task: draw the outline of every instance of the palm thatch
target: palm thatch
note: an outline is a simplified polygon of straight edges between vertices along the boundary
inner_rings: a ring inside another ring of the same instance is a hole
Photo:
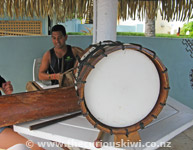
[[[56,14],[56,19],[59,21],[63,21],[68,18],[68,19],[76,17],[81,18],[85,18],[88,12],[92,14],[91,10],[92,6],[92,0],[0,0],[0,17],[2,18],[6,16],[13,18],[13,17],[18,18],[31,17],[33,18],[34,16],[41,17],[50,16],[51,20]],[[169,21],[174,20],[183,21],[193,17],[192,8],[193,10],[193,0],[119,0],[118,9],[118,18],[121,18],[125,20],[128,18],[144,20],[146,14],[149,18],[155,18],[159,9],[163,19]]]
[[[58,21],[62,21],[66,19],[67,18],[81,17],[85,17],[85,13],[86,14],[91,0],[1,0],[0,3],[0,16],[1,18],[5,17],[9,17],[13,18],[14,17],[18,19],[19,17],[23,18],[25,17],[29,17],[33,18],[34,16],[39,17],[37,18],[42,17],[49,16],[51,19],[56,15]]]
[[[193,17],[193,11],[192,13],[193,5],[193,0],[121,0],[119,1],[118,12],[118,18],[121,18],[125,20],[129,17],[135,20],[137,16],[138,20],[142,20],[146,17],[144,16],[147,15],[149,19],[156,18],[157,16],[158,10],[160,10],[163,21],[164,20],[172,21],[170,20],[183,21],[188,20]]]

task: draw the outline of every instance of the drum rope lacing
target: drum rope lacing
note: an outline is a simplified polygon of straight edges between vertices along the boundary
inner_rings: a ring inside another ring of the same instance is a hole
[[[75,79],[76,83],[75,86],[80,83],[80,84],[82,83],[86,83],[86,81],[82,81],[82,77],[79,76],[81,71],[84,66],[91,67],[93,70],[94,68],[94,66],[87,62],[88,60],[92,58],[97,57],[100,55],[105,56],[103,57],[107,57],[107,54],[104,53],[106,52],[104,48],[108,46],[122,46],[123,50],[124,48],[124,44],[118,41],[115,42],[111,41],[106,41],[102,42],[98,43],[100,44],[96,44],[90,45],[90,47],[94,47],[95,49],[92,50],[86,57],[79,61],[79,65],[77,67],[78,71],[77,75],[74,75],[79,77],[77,78],[76,76]],[[99,51],[100,49],[101,51],[102,52],[98,53],[98,55],[94,55],[95,53]],[[83,74],[86,72],[81,73]]]
[[[84,59],[79,60],[79,64],[77,68],[78,70],[78,71],[77,75],[74,75],[76,83],[75,86],[77,86],[79,84],[84,84],[87,82],[82,80],[83,76],[81,76],[80,75],[81,72],[83,67],[85,66],[87,67],[91,67],[93,70],[95,67],[89,63],[88,62],[89,59],[97,57],[101,55],[104,57],[107,57],[107,54],[105,54],[106,50],[105,51],[105,47],[109,46],[113,47],[111,46],[121,46],[123,51],[125,48],[124,49],[124,44],[120,42],[116,41],[117,42],[107,41],[102,42],[104,43],[100,42],[99,44],[90,45],[90,47],[94,47],[94,49],[85,57],[84,58]],[[78,100],[78,104],[80,105],[80,103],[85,101],[84,97]],[[85,113],[82,112],[83,116],[85,117],[89,115],[89,112],[88,111]],[[96,123],[94,125],[95,129],[97,127],[99,122],[97,120]],[[109,128],[110,134],[113,134],[113,129]],[[76,91],[78,96],[79,96],[79,93],[77,89]],[[82,72],[82,75],[84,75],[85,72]],[[127,136],[128,134],[128,129],[127,131]],[[100,53],[99,51],[100,49]],[[96,53],[97,51],[97,55]]]
[[[77,60],[79,64],[78,66],[73,68],[73,70],[78,69],[78,72],[76,76],[74,73],[74,71],[72,71],[72,74],[75,81],[75,86],[77,86],[79,84],[84,84],[87,82],[82,80],[82,77],[79,76],[81,71],[84,66],[91,67],[92,69],[96,68],[94,66],[87,62],[90,58],[92,58],[97,57],[101,55],[105,57],[107,57],[107,54],[105,54],[105,49],[103,49],[107,46],[120,46],[121,44],[123,51],[124,49],[124,44],[120,42],[116,41],[117,42],[109,41],[104,41],[103,43],[101,42],[98,44],[94,44],[89,46],[96,48],[92,50],[93,51],[89,53],[85,58],[81,60],[81,58],[77,58]],[[82,115],[85,117],[90,114],[89,113],[88,111],[85,113],[82,112]],[[78,100],[78,102],[79,106],[81,102],[85,101],[85,99],[83,98]],[[100,49],[101,51],[98,55],[94,55],[95,53],[99,51]],[[79,98],[79,93],[76,89],[76,93]],[[96,122],[95,128],[98,124]],[[76,77],[77,76],[79,77]]]
[[[146,128],[145,127],[143,122],[140,122],[140,128],[142,129]]]

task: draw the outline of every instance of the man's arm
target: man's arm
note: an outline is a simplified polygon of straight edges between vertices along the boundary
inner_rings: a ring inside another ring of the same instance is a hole
[[[80,49],[82,48],[76,47],[72,47],[72,51],[75,57],[79,56],[77,57],[81,58],[84,53],[84,50]]]
[[[60,75],[59,73],[53,74],[48,74],[47,71],[49,67],[50,61],[50,53],[48,50],[43,56],[41,64],[39,70],[39,79],[42,80],[59,80],[60,76]]]

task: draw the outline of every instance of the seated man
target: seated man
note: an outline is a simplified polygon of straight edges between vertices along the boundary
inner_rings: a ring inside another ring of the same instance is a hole
[[[19,147],[20,150],[24,149],[26,150],[28,148],[26,147],[25,149],[25,144],[29,140],[24,137],[13,131],[14,130],[10,127],[0,127],[0,149],[8,149],[10,147],[15,145],[15,147]],[[5,79],[0,76],[0,87],[3,92],[7,95],[8,94],[12,94],[13,90],[13,89],[12,85],[10,81],[6,82]],[[43,148],[38,147],[38,145],[31,143],[33,146],[30,148],[33,150],[43,150]],[[0,94],[1,96],[1,92],[0,90]],[[20,145],[23,144],[24,146]],[[20,148],[23,147],[22,149]]]
[[[52,28],[51,32],[52,40],[54,47],[45,53],[43,56],[39,71],[39,79],[42,80],[51,80],[53,86],[54,85],[60,83],[57,81],[61,79],[61,74],[70,69],[74,67],[75,62],[78,57],[80,58],[83,54],[83,50],[77,47],[71,47],[70,45],[66,45],[67,36],[66,33],[65,27],[61,25],[56,25]]]

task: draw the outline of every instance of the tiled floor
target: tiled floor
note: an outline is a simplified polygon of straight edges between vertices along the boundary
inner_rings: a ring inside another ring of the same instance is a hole
[[[157,149],[160,150],[193,150],[193,126],[183,132],[172,139],[170,140],[171,144],[171,147],[164,147]]]

